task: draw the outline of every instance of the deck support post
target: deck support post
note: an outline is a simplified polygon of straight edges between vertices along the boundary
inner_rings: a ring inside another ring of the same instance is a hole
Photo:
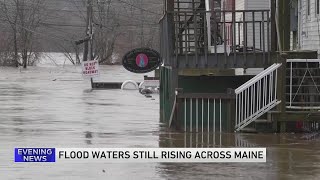
[[[286,131],[286,122],[285,121],[281,121],[280,126],[280,131],[281,133],[285,133]]]
[[[174,120],[176,124],[176,126],[177,130],[179,126],[179,130],[182,129],[181,127],[185,128],[184,127],[183,116],[181,116],[181,112],[180,111],[182,107],[182,105],[184,105],[183,101],[185,100],[177,97],[181,93],[183,93],[183,89],[179,88],[176,88],[175,93],[176,93],[175,95],[177,99],[176,100],[176,104],[175,111]]]
[[[280,72],[278,72],[280,76],[279,77],[279,81],[277,82],[281,83],[278,85],[278,94],[280,101],[281,99],[280,110],[280,119],[281,123],[280,132],[283,133],[286,131],[286,123],[283,121],[286,121],[286,94],[285,96],[286,90],[286,74],[287,54],[285,53],[281,54],[280,55],[280,61],[282,64],[281,69],[280,67]]]
[[[228,99],[227,106],[227,132],[232,132],[234,131],[235,123],[235,101],[234,99],[230,99],[229,101]],[[226,94],[235,95],[234,89],[228,89]]]

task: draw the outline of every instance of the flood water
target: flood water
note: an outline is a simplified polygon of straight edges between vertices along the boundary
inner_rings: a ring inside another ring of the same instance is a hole
[[[50,66],[30,67],[26,70],[0,67],[0,180],[27,179],[45,180],[55,179],[97,180],[114,179],[168,179],[172,180],[189,179],[314,179],[320,179],[320,142],[319,137],[308,137],[303,134],[198,134],[188,134],[168,132],[159,121],[159,95],[153,95],[154,100],[146,98],[135,91],[109,90],[91,90],[89,81],[83,80],[80,74],[80,67],[67,65],[58,67]],[[73,147],[91,148],[120,147],[236,147],[267,147],[267,163],[178,164],[163,163],[137,164],[112,164],[101,161],[97,163],[87,162],[49,163],[14,163],[13,148],[18,147],[60,147],[64,148]],[[130,79],[139,81],[143,79],[142,75],[137,75],[127,72],[120,66],[102,67],[100,80],[118,82]]]

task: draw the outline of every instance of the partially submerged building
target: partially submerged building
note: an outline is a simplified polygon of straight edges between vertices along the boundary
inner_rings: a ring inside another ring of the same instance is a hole
[[[288,130],[308,130],[317,129],[320,111],[320,81],[314,79],[320,77],[319,62],[316,51],[281,52],[277,50],[290,50],[280,45],[279,40],[291,40],[285,35],[287,31],[277,28],[275,18],[275,1],[266,2],[250,0],[165,0],[166,13],[160,22],[161,30],[161,54],[163,61],[160,71],[160,113],[161,121],[166,123],[169,127],[180,131],[197,132],[263,131],[276,132],[280,130],[284,132]],[[262,8],[269,3],[269,8]],[[284,21],[279,18],[280,23]]]

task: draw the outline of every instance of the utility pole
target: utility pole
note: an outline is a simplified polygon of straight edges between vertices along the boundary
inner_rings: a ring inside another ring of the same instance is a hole
[[[90,0],[87,0],[87,11],[86,24],[86,28],[85,32],[87,37],[89,37],[89,23],[90,9],[89,5],[90,7],[89,3],[90,5]],[[85,42],[84,40],[84,50],[83,57],[83,61],[87,61],[88,59],[88,47],[89,43],[87,39]]]
[[[89,9],[90,7],[89,25],[90,41],[90,60],[93,60],[94,59],[93,50],[93,4],[92,0],[90,0]]]
[[[88,61],[88,53],[89,55],[90,60],[93,60],[93,21],[93,5],[92,0],[87,0],[87,11],[86,28],[86,32],[87,38],[90,40],[85,41],[84,48],[83,61]],[[93,80],[91,77],[91,86],[93,89]]]
[[[140,39],[140,46],[143,47],[144,47],[144,26],[143,28],[144,24],[144,18],[143,11],[141,8],[141,12],[140,10],[142,20],[141,21],[141,32],[140,36],[141,34]],[[142,0],[140,0],[140,7],[142,7]]]

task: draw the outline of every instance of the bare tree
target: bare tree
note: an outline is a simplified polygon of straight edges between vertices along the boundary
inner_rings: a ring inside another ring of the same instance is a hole
[[[32,65],[37,58],[37,54],[34,50],[34,46],[33,41],[34,43],[35,33],[36,29],[40,26],[41,21],[45,18],[45,0],[3,0],[0,5],[6,22],[10,25],[13,34],[14,59],[16,63],[16,66],[21,65],[25,68],[29,65]],[[22,62],[18,61],[22,58]]]
[[[95,58],[99,60],[99,63],[110,64],[112,64],[112,56],[114,53],[115,43],[117,38],[120,34],[118,31],[120,25],[118,21],[118,15],[116,11],[112,8],[112,1],[110,0],[106,0],[108,1],[97,1],[97,10],[95,14],[94,23],[96,26],[94,32],[94,54]]]

